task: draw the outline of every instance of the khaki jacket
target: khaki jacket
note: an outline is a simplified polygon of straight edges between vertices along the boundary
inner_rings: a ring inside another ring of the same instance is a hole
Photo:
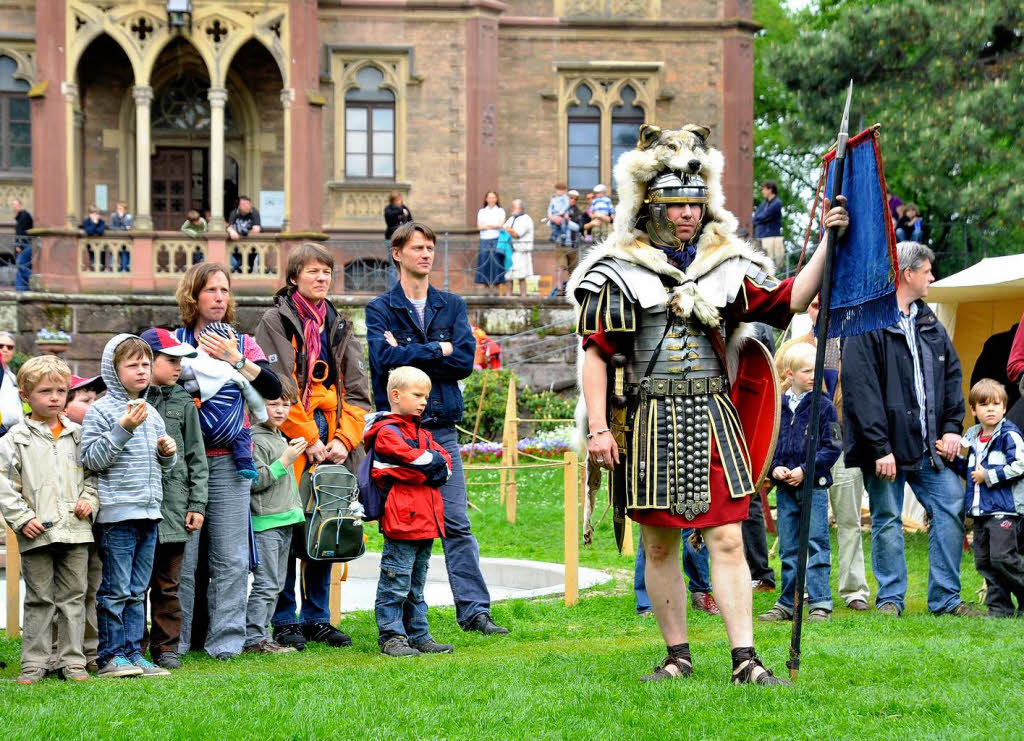
[[[94,541],[92,526],[99,508],[95,474],[84,469],[81,460],[81,427],[61,414],[62,432],[55,441],[47,424],[27,418],[12,428],[0,441],[0,511],[7,523],[17,534],[21,552],[56,543],[89,543]],[[48,527],[45,532],[34,539],[25,538],[20,529],[34,517]],[[84,499],[91,505],[93,512],[89,518],[80,519],[73,513],[78,499]]]

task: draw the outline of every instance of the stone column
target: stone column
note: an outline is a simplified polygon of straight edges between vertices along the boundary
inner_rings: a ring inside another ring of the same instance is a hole
[[[284,210],[281,228],[282,232],[288,232],[291,221],[291,186],[290,179],[287,174],[291,172],[292,166],[292,133],[291,110],[295,95],[294,89],[287,88],[282,90],[280,98],[283,107],[284,151],[284,172],[286,173],[284,185]]]
[[[500,188],[498,167],[499,153],[497,148],[498,66],[497,13],[488,6],[480,8],[481,15],[466,20],[465,106],[465,223],[468,228],[475,227],[479,200],[485,191]]]
[[[79,213],[82,195],[80,182],[81,164],[79,157],[82,119],[79,109],[79,89],[76,83],[64,82],[61,86],[61,91],[65,99],[66,113],[66,144],[67,158],[65,162],[66,174],[66,227],[77,228],[83,215]]]
[[[209,88],[208,97],[211,108],[210,159],[210,201],[211,219],[208,227],[208,231],[223,231],[225,227],[223,206],[224,198],[224,174],[225,152],[224,136],[225,122],[225,109],[227,98],[227,90],[223,88]]]
[[[324,198],[322,112],[323,101],[318,100],[321,44],[319,31],[318,4],[309,0],[289,0],[288,43],[288,72],[284,77],[282,87],[293,90],[291,105],[284,110],[285,123],[289,144],[285,147],[291,167],[285,167],[284,182],[288,231],[321,231]],[[335,136],[345,136],[342,132],[335,132]]]
[[[148,85],[137,85],[132,88],[132,94],[136,104],[136,206],[135,228],[141,230],[151,230],[153,226],[151,211],[151,142],[150,118],[153,89]]]

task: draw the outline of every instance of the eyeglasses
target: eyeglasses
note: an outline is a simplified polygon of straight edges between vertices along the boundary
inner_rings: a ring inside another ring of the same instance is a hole
[[[0,344],[0,350],[14,350],[16,345],[12,344]]]

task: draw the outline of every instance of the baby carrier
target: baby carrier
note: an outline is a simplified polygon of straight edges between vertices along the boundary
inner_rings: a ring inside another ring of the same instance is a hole
[[[324,562],[346,562],[359,557],[365,552],[365,541],[362,521],[364,513],[358,498],[357,478],[343,465],[319,464],[314,467],[308,477],[310,492],[306,507],[305,546],[306,555],[309,559]]]

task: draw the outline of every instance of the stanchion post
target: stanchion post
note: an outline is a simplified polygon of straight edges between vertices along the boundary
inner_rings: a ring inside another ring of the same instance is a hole
[[[507,439],[503,450],[502,465],[510,467],[518,465],[518,414],[516,381],[513,375],[509,381],[506,408],[506,420]],[[505,480],[504,495],[504,501],[506,509],[506,519],[511,525],[516,523],[517,493],[516,471],[512,468],[507,468]]]
[[[633,524],[628,515],[625,519],[625,526],[623,542],[623,551],[625,555],[631,556],[635,556],[635,550],[633,532]]]
[[[9,528],[5,527],[6,566],[6,633],[8,638],[16,638],[20,636],[20,607],[21,603],[20,590],[20,554],[16,534]]]
[[[578,483],[578,460],[576,452],[570,451],[564,454],[564,554],[565,572],[564,576],[565,590],[564,604],[568,607],[576,604],[579,598],[578,581],[578,560],[579,538],[578,526],[579,510]]]
[[[336,626],[341,622],[341,583],[347,576],[347,564],[333,563],[331,570],[331,576],[329,598],[329,607],[331,624]],[[345,572],[343,577],[343,567]]]

